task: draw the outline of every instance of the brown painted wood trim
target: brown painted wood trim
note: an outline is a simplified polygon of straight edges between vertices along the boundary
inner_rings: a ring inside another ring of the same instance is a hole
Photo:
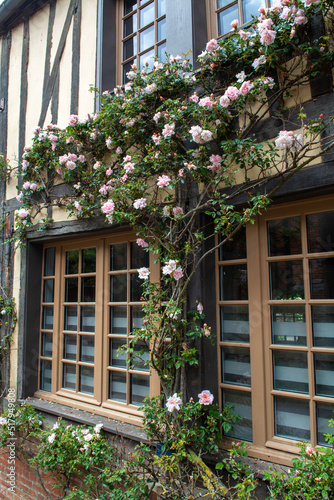
[[[52,42],[53,34],[54,21],[55,17],[56,4],[54,1],[50,3],[49,10],[49,15],[48,26],[47,37],[45,57],[44,71],[43,92],[43,96],[45,95],[47,88],[49,80],[50,75],[51,55]]]
[[[28,85],[27,71],[28,67],[29,55],[29,20],[24,21],[23,33],[22,48],[21,71],[20,105],[19,132],[18,144],[19,160],[21,162],[25,144],[26,124],[27,99]],[[21,176],[18,181],[19,186],[22,187],[22,181]]]
[[[7,152],[7,131],[8,125],[7,121],[8,113],[8,87],[9,67],[9,63],[11,47],[11,33],[9,32],[2,40],[1,64],[0,79],[0,99],[4,98],[5,102],[3,103],[5,104],[4,111],[0,115],[0,151],[6,158]]]
[[[41,112],[38,124],[42,127],[43,126],[47,111],[51,98],[54,88],[57,76],[59,72],[59,68],[60,62],[65,46],[67,38],[73,15],[74,15],[78,5],[78,0],[71,0],[68,10],[63,29],[58,46],[51,72],[46,89],[43,95]]]

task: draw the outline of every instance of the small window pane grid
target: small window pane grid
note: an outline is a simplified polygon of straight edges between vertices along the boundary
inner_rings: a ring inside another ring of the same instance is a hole
[[[212,34],[213,37],[221,37],[231,31],[231,22],[237,19],[239,22],[237,27],[240,27],[251,22],[253,16],[257,17],[259,14],[258,9],[263,5],[270,8],[270,0],[209,0],[210,4],[210,10],[211,16],[214,11],[215,20],[214,18],[214,31]]]
[[[269,295],[268,306],[270,313],[270,331],[269,360],[272,371],[272,384],[271,393],[275,436],[298,441],[304,440],[311,441],[312,445],[326,445],[323,434],[328,431],[327,419],[333,418],[334,402],[334,294],[333,286],[334,272],[334,211],[317,213],[302,212],[295,216],[279,218],[267,221],[267,256]]]
[[[152,0],[148,1],[136,0],[124,0],[124,6],[122,14],[122,42],[121,46],[122,76],[122,84],[128,81],[126,74],[131,70],[131,66],[135,63],[138,68],[142,68],[153,69],[154,56],[158,56],[161,61],[165,60],[166,40],[166,4],[167,0]]]
[[[54,393],[78,400],[112,406],[132,407],[134,413],[143,404],[143,400],[150,392],[150,372],[148,364],[149,354],[144,343],[131,344],[133,327],[141,327],[143,317],[141,296],[142,292],[142,281],[138,277],[137,269],[141,267],[149,267],[149,254],[133,242],[129,240],[124,243],[108,244],[109,240],[100,239],[97,244],[53,247],[44,249],[41,300],[40,361],[39,389],[44,392]],[[126,354],[118,351],[123,345],[132,346],[139,357],[129,364]]]
[[[248,288],[246,242],[246,232],[244,228],[231,240],[223,244],[218,253],[219,293],[219,318],[220,326],[219,355],[221,399],[222,404],[229,404],[234,407],[234,411],[242,417],[240,421],[233,426],[233,430],[225,435],[242,439],[252,441],[252,418],[251,397],[250,344],[248,302]]]
[[[109,400],[128,405],[141,406],[145,397],[149,394],[150,376],[149,366],[145,362],[149,361],[149,353],[144,343],[132,344],[132,338],[133,327],[141,327],[143,315],[141,298],[142,288],[142,281],[138,277],[137,269],[141,267],[149,267],[149,254],[133,242],[109,245],[109,254],[107,258],[109,267],[108,276],[109,281],[108,316],[108,351],[109,355],[108,366],[108,396]],[[121,348],[125,346],[134,348],[134,361],[130,364],[129,356]]]

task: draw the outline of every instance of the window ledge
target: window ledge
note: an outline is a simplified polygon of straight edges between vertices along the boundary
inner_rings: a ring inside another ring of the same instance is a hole
[[[137,442],[149,443],[144,431],[139,427],[128,423],[124,423],[114,419],[90,413],[86,411],[74,409],[61,404],[32,397],[25,400],[38,411],[44,414],[52,416],[61,417],[65,420],[89,426],[94,426],[99,423],[103,423],[103,430],[107,433],[111,434]]]

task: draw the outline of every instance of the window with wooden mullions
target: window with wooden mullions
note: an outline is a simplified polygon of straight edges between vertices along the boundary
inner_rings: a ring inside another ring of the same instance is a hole
[[[121,11],[120,16],[122,28],[121,46],[120,51],[122,73],[118,79],[123,84],[128,81],[126,74],[131,71],[131,67],[135,64],[137,68],[144,68],[150,71],[153,67],[154,59],[155,55],[163,62],[166,56],[166,0],[125,0],[119,4]]]
[[[158,265],[150,262],[150,254],[138,246],[131,238],[108,238],[87,240],[83,242],[46,246],[44,250],[44,259],[42,285],[40,348],[40,376],[39,395],[48,398],[48,393],[61,397],[136,414],[145,397],[152,392],[152,379],[147,362],[149,358],[148,348],[143,341],[132,345],[132,328],[141,326],[143,317],[142,304],[142,282],[138,277],[137,269],[141,267],[151,267],[151,274]],[[134,347],[134,360],[130,365],[126,351],[127,347]],[[155,386],[155,394],[159,390]]]
[[[242,418],[230,434],[235,438],[245,439],[253,443],[254,456],[264,457],[287,450],[291,453],[298,453],[297,442],[303,440],[310,441],[313,446],[326,444],[324,434],[331,431],[326,422],[333,417],[334,403],[334,199],[324,198],[312,202],[302,202],[270,209],[252,225],[250,225],[217,254],[218,300],[218,315],[220,327],[218,361],[220,365],[221,404],[231,403]],[[281,454],[279,460],[285,463]]]

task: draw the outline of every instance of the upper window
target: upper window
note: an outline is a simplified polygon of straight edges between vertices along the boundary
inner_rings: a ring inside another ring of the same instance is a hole
[[[132,345],[132,332],[134,327],[140,327],[142,322],[141,281],[138,277],[137,269],[141,267],[150,267],[150,255],[129,238],[97,239],[74,243],[46,246],[44,252],[42,287],[40,345],[40,390],[60,396],[112,409],[116,409],[135,414],[145,398],[150,392],[150,370],[147,364],[149,353],[146,345],[138,343]],[[129,363],[126,352],[121,350],[122,346],[133,347],[138,356],[133,363]]]
[[[252,16],[258,16],[259,12],[258,9],[263,5],[270,7],[270,0],[207,0],[208,7],[209,31],[209,38],[216,38],[228,33],[231,29],[231,22],[237,19],[239,27],[250,22],[252,20]]]
[[[167,0],[124,0],[123,4],[122,21],[121,49],[122,83],[127,81],[126,73],[131,70],[131,65],[136,64],[137,68],[153,68],[154,57],[157,56],[160,60],[164,60],[166,48],[166,4]]]
[[[304,440],[310,441],[312,446],[325,444],[324,433],[331,432],[326,422],[333,417],[334,402],[334,221],[333,200],[321,200],[316,204],[301,204],[297,206],[272,209],[260,218],[257,224],[250,225],[217,255],[219,294],[218,308],[220,329],[218,358],[220,367],[221,402],[234,405],[236,411],[242,418],[235,427],[233,437],[248,440],[256,445],[254,453],[264,457],[273,455],[273,449],[297,453],[296,442]]]

